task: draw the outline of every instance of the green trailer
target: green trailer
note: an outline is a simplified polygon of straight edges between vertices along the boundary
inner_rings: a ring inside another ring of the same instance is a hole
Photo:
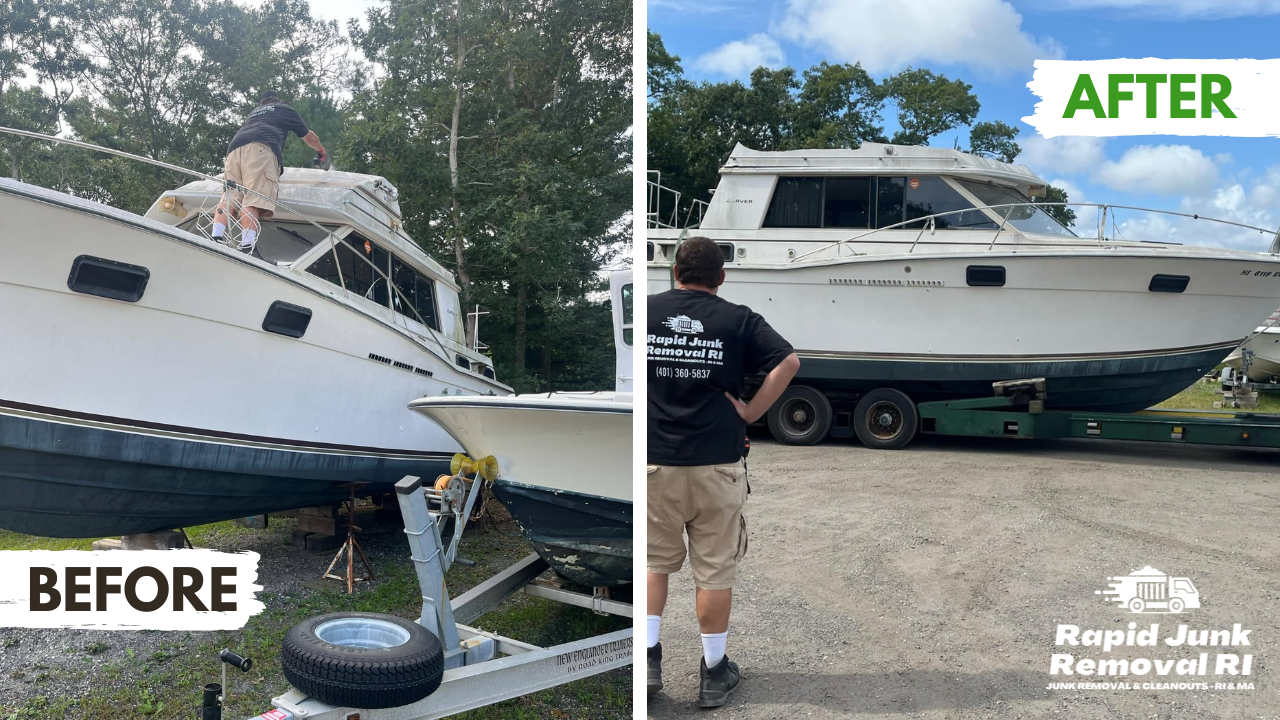
[[[917,407],[921,434],[975,437],[1048,438],[1087,438],[1214,445],[1280,448],[1280,414],[1237,411],[1151,410],[1129,413],[1112,413],[1045,409],[1045,400],[1049,392],[1043,379],[995,383],[995,396],[984,398],[919,403]]]

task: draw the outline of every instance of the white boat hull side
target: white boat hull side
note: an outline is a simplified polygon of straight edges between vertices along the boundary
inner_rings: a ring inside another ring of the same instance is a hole
[[[459,447],[445,431],[404,406],[413,398],[447,392],[483,393],[491,389],[482,380],[451,370],[450,363],[424,350],[409,337],[296,280],[286,279],[258,261],[235,255],[173,229],[179,237],[4,191],[0,193],[0,284],[0,338],[0,401],[202,432],[231,433],[266,443],[339,448],[356,452],[453,452]],[[74,292],[67,287],[73,261],[82,254],[146,267],[151,275],[142,299],[130,303]],[[278,300],[309,308],[313,314],[304,336],[297,340],[262,330],[266,310]],[[371,353],[433,372],[429,377],[369,360]]]
[[[1256,382],[1270,381],[1280,377],[1280,328],[1273,327],[1261,332],[1248,340],[1239,348],[1231,353],[1223,363],[1240,370],[1242,363],[1241,349],[1247,349],[1254,353],[1250,363],[1249,379]]]
[[[525,485],[632,503],[632,403],[630,393],[554,393],[549,395],[501,397],[424,398],[411,403],[412,408],[447,428],[473,459],[493,455],[498,461],[500,477]]]
[[[995,251],[959,256],[872,257],[849,262],[784,268],[732,267],[720,295],[762,313],[796,349],[872,357],[941,360],[963,359],[1060,358],[1119,355],[1224,344],[1243,337],[1280,304],[1280,284],[1272,277],[1254,277],[1254,271],[1275,272],[1277,263],[1175,257],[1170,250],[1146,256],[1123,256],[1104,252],[1043,254],[1024,248],[1015,255]],[[969,287],[965,269],[971,265],[1004,266],[1007,279],[1005,287]],[[1185,293],[1149,292],[1148,286],[1154,274],[1191,276]],[[651,269],[650,292],[660,292],[670,286],[664,272]]]

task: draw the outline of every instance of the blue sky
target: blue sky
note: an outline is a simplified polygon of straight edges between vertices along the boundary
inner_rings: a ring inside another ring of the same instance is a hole
[[[1046,141],[1020,119],[1031,114],[1037,99],[1027,88],[1035,59],[1093,60],[1125,57],[1196,58],[1273,58],[1280,49],[1280,0],[1053,0],[1035,3],[1024,0],[649,0],[648,27],[662,35],[668,51],[680,56],[688,78],[713,80],[746,79],[754,65],[808,67],[820,61],[861,62],[877,79],[912,64],[970,82],[983,107],[978,120],[1002,120],[1019,128],[1023,155],[1018,159],[1045,179],[1067,188],[1074,202],[1106,202],[1185,211],[1274,229],[1280,221],[1280,139],[1158,136],[1106,138],[1061,137]],[[1272,238],[1202,222],[1121,211],[1120,234],[1131,239],[1157,239],[1265,250]],[[934,139],[934,145],[951,147],[956,140],[967,144],[968,128],[961,128]],[[1084,210],[1081,225],[1095,222]]]

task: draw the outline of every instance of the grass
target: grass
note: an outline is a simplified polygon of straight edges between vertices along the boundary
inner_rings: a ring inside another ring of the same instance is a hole
[[[234,674],[223,716],[231,720],[253,717],[271,707],[270,699],[289,689],[280,669],[279,649],[287,629],[309,616],[338,611],[384,612],[414,619],[421,610],[420,593],[406,547],[399,557],[370,553],[377,582],[351,597],[334,589],[259,594],[267,608],[238,631],[210,633],[193,645],[190,634],[173,632],[174,641],[142,656],[132,648],[113,647],[117,658],[110,662],[107,643],[94,642],[79,650],[78,657],[97,656],[91,687],[85,696],[69,698],[34,695],[13,706],[0,706],[0,720],[54,719],[111,720],[127,717],[149,720],[189,720],[198,706],[203,684],[219,680],[218,650],[228,647],[255,660],[252,672]],[[603,718],[607,720],[631,718],[633,710],[630,666],[460,715],[471,720]],[[519,595],[482,617],[477,625],[527,642],[550,645],[631,626],[627,619],[598,616],[586,610]],[[467,533],[460,548],[460,556],[476,561],[476,567],[454,566],[447,577],[454,596],[529,553],[528,546],[511,530]],[[228,522],[187,530],[196,547],[245,534],[272,533],[272,540],[288,544],[292,523],[275,521],[268,530],[250,530]],[[0,530],[0,549],[88,549],[90,541],[34,538]],[[70,669],[54,668],[41,673],[42,684],[56,672],[71,673]]]
[[[1222,401],[1220,392],[1221,386],[1218,381],[1207,382],[1200,381],[1155,407],[1165,409],[1206,410],[1214,409],[1213,403]],[[1266,393],[1259,393],[1257,412],[1280,413],[1280,396]]]

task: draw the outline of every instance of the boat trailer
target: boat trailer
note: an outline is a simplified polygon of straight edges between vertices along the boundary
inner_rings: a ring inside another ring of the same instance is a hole
[[[438,689],[418,702],[391,708],[369,709],[331,706],[294,688],[272,700],[273,708],[248,720],[426,720],[451,716],[632,664],[633,629],[629,628],[545,648],[467,626],[512,595],[521,593],[592,610],[597,613],[632,618],[632,605],[599,594],[591,595],[535,582],[536,578],[550,567],[534,552],[456,598],[450,599],[444,575],[456,559],[458,541],[482,484],[481,469],[485,460],[476,463],[464,458],[460,469],[455,458],[454,481],[473,470],[477,473],[469,493],[452,481],[442,491],[424,487],[419,478],[407,476],[395,485],[424,605],[418,623],[436,636],[443,647],[444,672]],[[224,650],[220,658],[223,662],[223,685],[206,685],[201,720],[220,720],[228,664],[246,671],[252,662]],[[437,515],[453,514],[456,522],[450,547],[443,546]],[[440,513],[430,511],[427,495],[440,503]]]
[[[977,437],[1009,437],[1029,439],[1080,438],[1273,448],[1280,448],[1280,414],[1234,411],[1211,411],[1150,409],[1136,412],[1118,413],[1045,409],[1045,401],[1048,396],[1045,379],[1040,378],[994,383],[993,397],[918,403],[920,431],[924,434]]]

